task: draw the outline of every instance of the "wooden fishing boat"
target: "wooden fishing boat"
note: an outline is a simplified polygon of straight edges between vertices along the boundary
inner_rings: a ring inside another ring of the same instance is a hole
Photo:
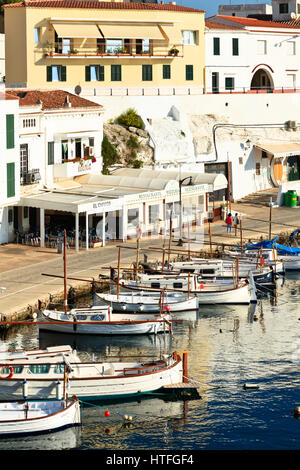
[[[229,280],[234,278],[235,276],[240,279],[244,279],[248,277],[250,273],[252,273],[254,282],[259,285],[262,283],[272,280],[273,268],[261,266],[254,262],[238,258],[240,259],[230,260],[216,259],[212,260],[202,259],[192,259],[191,261],[175,262],[170,265],[170,269],[172,272],[183,273],[191,273],[196,274],[204,280],[209,279]]]
[[[43,349],[7,351],[0,352],[0,401],[6,401],[24,399],[28,400],[61,399],[67,395],[75,395],[81,400],[101,400],[135,396],[156,392],[174,384],[182,384],[188,380],[186,367],[187,361],[186,353],[183,353],[183,360],[177,352],[143,362],[142,357],[131,357],[131,361],[124,361],[122,357],[115,362],[82,361],[75,350],[68,346],[54,346]]]
[[[197,311],[199,308],[199,302],[197,297],[195,296],[188,298],[187,296],[175,297],[169,296],[160,298],[152,295],[141,295],[141,291],[137,294],[132,292],[131,294],[126,293],[114,294],[110,294],[96,293],[97,297],[106,303],[112,306],[113,312],[122,312],[141,313],[139,312],[148,313],[158,312],[161,310],[171,312]]]
[[[10,437],[15,436],[40,434],[52,432],[74,426],[79,426],[81,422],[80,403],[76,397],[73,397],[72,400],[37,401],[13,402],[6,402],[0,403],[0,436]]]
[[[187,274],[171,275],[166,274],[158,275],[139,274],[137,281],[120,280],[121,285],[129,289],[139,290],[144,289],[150,292],[157,290],[175,291],[187,294],[192,296],[197,295],[199,304],[248,304],[257,302],[256,291],[252,275],[250,272],[249,281],[245,280],[221,280],[207,281],[196,275],[185,275]]]
[[[40,330],[53,331],[63,333],[98,335],[128,335],[153,334],[171,332],[171,316],[168,312],[162,313],[152,314],[150,318],[140,312],[139,314],[134,316],[129,313],[111,314],[111,306],[93,306],[88,308],[76,308],[71,310],[66,313],[62,311],[52,310],[40,310],[40,321],[37,322]]]

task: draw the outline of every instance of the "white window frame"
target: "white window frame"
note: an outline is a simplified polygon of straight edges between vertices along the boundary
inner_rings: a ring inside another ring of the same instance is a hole
[[[182,44],[187,45],[197,45],[197,31],[195,30],[183,30],[181,31],[182,35]]]

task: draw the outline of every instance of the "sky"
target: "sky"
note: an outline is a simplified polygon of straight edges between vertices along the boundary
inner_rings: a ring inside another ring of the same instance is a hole
[[[224,4],[228,5],[230,4],[234,5],[241,4],[263,4],[268,3],[266,4],[271,4],[271,0],[214,0],[176,0],[177,5],[182,5],[188,7],[195,8],[206,11],[205,17],[207,18],[214,15],[218,13],[218,5]]]

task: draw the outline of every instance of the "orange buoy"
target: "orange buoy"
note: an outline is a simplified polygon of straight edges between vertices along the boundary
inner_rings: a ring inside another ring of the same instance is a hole
[[[299,406],[295,408],[294,411],[294,416],[300,416],[300,406]]]

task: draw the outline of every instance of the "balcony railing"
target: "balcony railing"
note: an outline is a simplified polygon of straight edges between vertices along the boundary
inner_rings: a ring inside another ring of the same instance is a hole
[[[102,44],[96,44],[96,42],[85,42],[83,46],[81,42],[76,45],[75,40],[64,40],[61,42],[56,42],[50,43],[43,47],[42,49],[46,57],[73,58],[92,57],[129,58],[152,57],[150,58],[160,57],[172,58],[179,57],[183,57],[183,44],[168,44],[164,41],[149,41],[145,42],[145,40],[127,42],[126,40],[121,40],[107,41]],[[39,53],[42,48],[38,48],[34,50]]]

